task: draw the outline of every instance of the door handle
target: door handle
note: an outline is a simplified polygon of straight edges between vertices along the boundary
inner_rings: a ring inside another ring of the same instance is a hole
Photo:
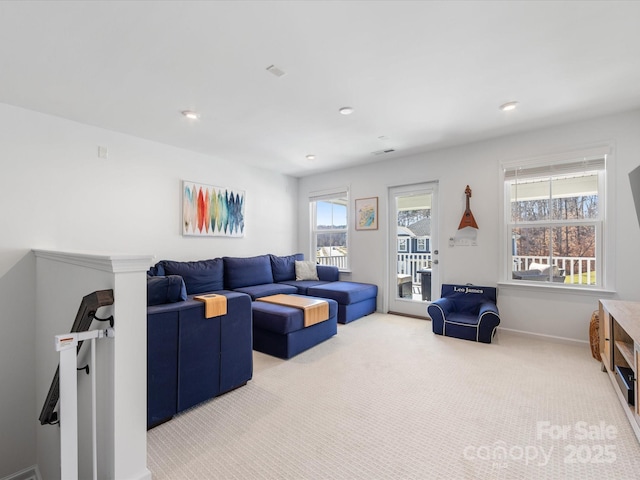
[[[432,263],[437,265],[439,262],[437,259],[435,260],[433,260]]]

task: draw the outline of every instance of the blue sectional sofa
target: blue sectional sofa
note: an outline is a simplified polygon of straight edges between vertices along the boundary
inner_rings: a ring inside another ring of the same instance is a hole
[[[347,323],[374,312],[376,308],[377,285],[339,281],[338,267],[315,265],[315,278],[296,279],[296,262],[304,262],[302,253],[288,256],[264,255],[249,257],[227,257],[188,262],[162,260],[149,270],[147,296],[147,335],[148,429],[168,420],[178,412],[245,384],[252,378],[252,352],[254,348],[284,358],[288,358],[334,335],[337,331],[336,322]],[[296,313],[281,306],[265,307],[263,302],[254,302],[258,298],[277,294],[296,294],[330,299],[330,320],[302,329]],[[205,318],[205,305],[192,297],[210,292],[226,297],[227,311],[225,315]],[[280,321],[285,322],[284,326],[275,324]]]
[[[147,306],[147,428],[151,428],[171,419],[175,414],[207,400],[246,384],[253,375],[251,298],[244,294],[220,290],[216,292],[226,297],[228,314],[209,318],[205,318],[204,303],[188,297],[178,302]]]
[[[224,288],[248,294],[255,300],[260,297],[278,294],[298,294],[331,299],[338,303],[338,323],[345,324],[376,311],[377,285],[355,282],[339,281],[339,269],[335,266],[315,265],[316,278],[297,280],[296,267],[295,262],[305,261],[302,253],[288,256],[264,255],[244,258],[234,257],[223,257],[224,269]]]

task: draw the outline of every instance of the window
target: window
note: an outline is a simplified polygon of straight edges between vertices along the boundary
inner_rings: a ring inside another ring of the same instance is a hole
[[[349,268],[348,253],[348,191],[344,189],[310,196],[311,222],[311,231],[312,251],[315,256],[315,261],[320,264],[337,266],[341,271]]]
[[[606,154],[602,153],[586,157],[567,156],[564,160],[545,163],[512,165],[504,168],[506,233],[505,241],[507,257],[507,281],[519,282],[523,281],[548,282],[558,285],[604,286],[604,266],[603,251],[605,200],[604,194]]]
[[[426,252],[427,250],[427,239],[425,238],[421,238],[417,239],[417,251],[422,252]]]
[[[406,238],[398,238],[398,252],[407,252],[409,251],[408,246],[408,239]]]

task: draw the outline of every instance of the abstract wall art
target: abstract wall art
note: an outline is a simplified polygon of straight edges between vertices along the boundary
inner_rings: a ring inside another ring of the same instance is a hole
[[[183,180],[182,191],[183,206],[182,221],[182,234],[186,236],[214,236],[243,237],[245,230],[245,192],[241,190],[234,190],[227,188],[208,185]]]
[[[355,214],[356,222],[355,226],[356,230],[378,230],[378,197],[373,197],[369,198],[355,199]]]

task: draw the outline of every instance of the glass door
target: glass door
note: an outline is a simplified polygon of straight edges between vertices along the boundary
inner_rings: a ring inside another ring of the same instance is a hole
[[[389,301],[388,312],[427,318],[426,306],[439,290],[438,271],[439,267],[437,237],[437,182],[393,187],[389,188],[389,253]]]

